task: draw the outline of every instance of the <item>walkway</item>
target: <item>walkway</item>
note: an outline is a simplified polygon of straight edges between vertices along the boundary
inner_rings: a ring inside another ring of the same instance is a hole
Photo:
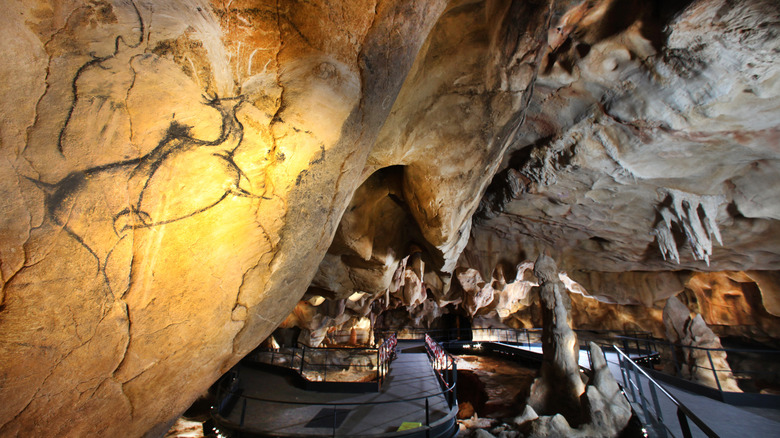
[[[731,405],[680,389],[663,382],[659,382],[663,387],[685,405],[696,415],[700,418],[716,433],[722,438],[735,437],[769,437],[780,436],[780,405],[777,410],[757,408],[744,408]],[[682,436],[677,418],[676,407],[660,391],[658,395],[664,422],[676,437]],[[605,354],[610,370],[615,378],[622,387],[623,381],[618,362],[617,353],[608,350]],[[580,367],[590,368],[588,353],[581,349],[579,360]],[[707,437],[693,423],[689,421],[693,437]],[[530,348],[525,346],[514,347],[542,354],[541,346],[532,344]],[[651,399],[646,380],[642,379],[646,398]],[[642,409],[640,405],[634,405],[634,410],[641,415]]]
[[[426,425],[426,396],[428,401],[430,424],[450,414],[448,405],[421,342],[411,343],[401,341],[398,346],[398,357],[392,363],[380,392],[353,394],[306,391],[292,385],[289,377],[243,365],[239,366],[240,386],[247,398],[244,426],[245,430],[272,432],[276,434],[292,434],[302,436],[333,436],[335,426],[335,436],[379,434],[396,431],[403,422],[416,422]],[[244,398],[241,398],[227,419],[232,423],[240,424]],[[254,400],[250,397],[278,401],[274,402]],[[423,398],[413,401],[398,401],[417,397]],[[325,406],[334,403],[341,404],[337,406]]]

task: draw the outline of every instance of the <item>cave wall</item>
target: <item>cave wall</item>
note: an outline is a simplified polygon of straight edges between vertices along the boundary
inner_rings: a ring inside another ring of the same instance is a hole
[[[0,435],[111,436],[160,435],[191,402],[284,319],[308,286],[360,177],[369,150],[427,33],[444,7],[445,1],[407,2],[383,1],[303,2],[91,0],[7,2],[1,25],[7,62],[2,67],[2,242],[2,293],[0,297]]]
[[[546,250],[584,291],[610,306],[651,306],[685,288],[712,321],[745,322],[774,337],[779,312],[776,267],[780,257],[780,201],[777,197],[780,95],[780,6],[772,0],[621,1],[365,0],[356,1],[140,0],[14,0],[0,19],[6,61],[0,69],[0,167],[3,213],[0,217],[0,435],[157,435],[203,391],[296,310],[287,323],[314,331],[356,323],[391,308],[408,314],[415,324],[428,324],[448,308],[501,319],[530,308],[528,262]],[[631,313],[628,307],[603,312],[607,322]],[[722,301],[739,311],[715,308]]]

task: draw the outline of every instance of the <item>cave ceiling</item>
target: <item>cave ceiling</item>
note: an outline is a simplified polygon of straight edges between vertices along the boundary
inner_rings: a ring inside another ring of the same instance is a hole
[[[534,307],[532,261],[543,252],[557,261],[568,289],[616,306],[643,305],[651,310],[584,311],[596,302],[582,304],[578,318],[604,311],[600,318],[659,317],[657,302],[684,291],[710,321],[756,326],[763,335],[778,336],[780,236],[780,7],[775,0],[597,1],[358,0],[328,1],[171,0],[8,0],[0,20],[5,63],[0,68],[0,192],[3,209],[0,218],[0,435],[42,434],[60,436],[158,434],[217,379],[279,326],[304,328],[315,344],[329,327],[349,326],[386,312],[387,320],[424,325],[453,308],[471,317],[504,320]],[[712,299],[733,302],[731,314],[711,305]]]

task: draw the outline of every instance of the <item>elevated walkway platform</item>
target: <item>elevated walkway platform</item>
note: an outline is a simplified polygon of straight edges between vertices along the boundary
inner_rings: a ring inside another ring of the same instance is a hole
[[[450,407],[428,358],[422,342],[402,342],[398,346],[398,356],[392,363],[379,392],[351,393],[308,391],[295,386],[291,374],[248,365],[238,365],[239,386],[233,406],[219,417],[218,427],[236,431],[243,437],[260,436],[338,436],[342,437],[383,436],[425,436],[426,424],[431,425],[430,437],[451,437],[456,429],[457,404]],[[404,431],[397,430],[405,423],[410,428]]]

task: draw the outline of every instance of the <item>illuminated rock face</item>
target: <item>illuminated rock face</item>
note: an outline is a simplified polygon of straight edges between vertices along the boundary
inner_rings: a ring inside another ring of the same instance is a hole
[[[718,350],[723,348],[719,339],[706,324],[699,313],[692,317],[688,308],[675,297],[668,298],[663,313],[663,317],[667,339],[675,344],[690,348],[677,348],[675,353],[679,358],[682,377],[692,380],[719,390],[731,392],[742,392],[735,379],[726,358],[726,353]],[[698,348],[714,349],[714,351],[701,350]]]
[[[299,300],[330,243],[339,220],[359,181],[366,159],[405,76],[445,2],[248,2],[96,0],[9,3],[1,20],[6,60],[2,68],[2,250],[2,293],[0,297],[0,435],[133,436],[160,434],[197,396],[276,327]]]
[[[5,61],[0,69],[0,169],[3,209],[0,218],[0,435],[157,435],[223,372],[259,343],[305,298],[296,313],[315,339],[326,326],[347,324],[387,308],[399,306],[419,322],[466,301],[472,311],[513,315],[529,291],[516,267],[536,257],[546,245],[565,270],[592,295],[621,304],[653,303],[672,295],[685,280],[663,270],[751,270],[770,325],[780,313],[773,272],[780,258],[778,180],[778,5],[773,0],[669,2],[501,2],[464,0],[378,1],[43,0],[8,3],[0,20]],[[642,284],[642,292],[625,292],[618,284]]]

